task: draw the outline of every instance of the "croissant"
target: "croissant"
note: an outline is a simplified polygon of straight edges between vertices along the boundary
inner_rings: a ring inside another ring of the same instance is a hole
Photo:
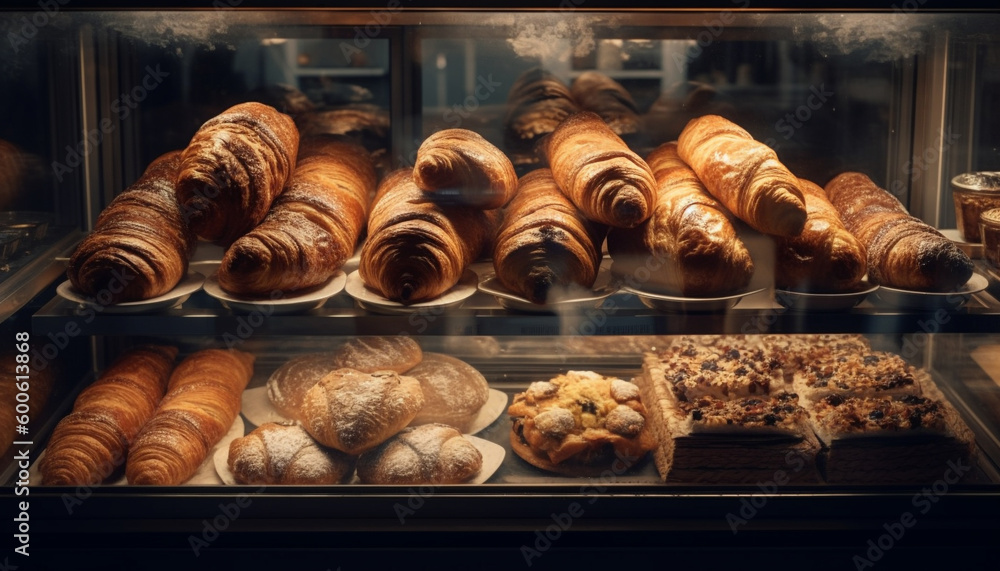
[[[269,106],[253,101],[234,106],[203,124],[195,134],[183,153],[177,183],[177,195],[194,232],[200,237],[226,247],[262,221],[276,198],[281,192],[296,163],[299,134],[291,118]]]
[[[322,447],[298,424],[265,423],[245,436],[234,440],[230,445],[227,464],[238,484],[274,484],[321,485],[342,483],[353,474],[356,458],[335,450]]]
[[[531,172],[521,178],[517,193],[506,209],[493,247],[493,262],[497,278],[507,289],[538,304],[544,304],[554,288],[565,287],[575,284],[591,288],[596,278],[601,258],[601,247],[608,227],[586,219],[579,211],[560,191],[549,169],[543,168]]]
[[[430,136],[419,146],[413,172],[413,179],[418,187],[434,196],[436,201],[469,205],[484,209],[494,209],[504,206],[512,197],[517,188],[518,181],[513,165],[505,154],[477,133],[464,129],[445,129]]]
[[[507,102],[507,111],[504,121],[504,131],[505,147],[512,155],[514,164],[520,165],[538,163],[538,158],[534,152],[534,146],[543,136],[553,131],[564,120],[579,110],[569,89],[561,80],[552,73],[536,67],[529,70],[519,76],[509,91]]]
[[[716,115],[706,115],[689,121],[678,139],[678,154],[694,170],[709,192],[739,218],[760,232],[780,236],[794,236],[802,232],[807,216],[803,197],[798,180],[779,160],[775,152],[765,144],[755,141],[749,133],[731,121]]]
[[[388,147],[390,134],[390,116],[387,110],[373,104],[353,104],[339,108],[305,113],[296,117],[296,124],[302,138],[320,135],[342,135],[354,140],[370,151]]]
[[[235,421],[241,406],[241,396],[253,373],[254,356],[237,350],[207,349],[192,354],[180,363],[170,377],[165,396],[132,445],[126,462],[126,476],[129,484],[146,485],[178,485],[190,478]]]
[[[802,233],[794,237],[785,237],[776,239],[776,258],[775,285],[782,289],[802,289],[812,291],[841,292],[857,289],[867,270],[867,253],[863,244],[845,228],[840,216],[821,187],[805,179],[799,179],[799,188],[803,191],[808,217]]]
[[[486,211],[466,206],[444,206],[433,203],[413,182],[411,169],[401,169],[389,174],[379,186],[368,222],[368,237],[362,248],[359,267],[360,276],[365,285],[388,299],[405,303],[415,303],[435,298],[457,284],[466,268],[487,249],[494,233],[499,216],[496,210]]]
[[[656,182],[648,165],[625,144],[604,122],[599,116],[591,112],[580,112],[565,120],[550,135],[545,146],[545,153],[554,178],[563,192],[589,219],[614,227],[635,227],[651,215]]]
[[[641,289],[658,290],[690,297],[710,297],[746,288],[753,274],[754,265],[748,250],[737,233],[731,213],[708,193],[694,172],[678,157],[676,141],[660,145],[650,153],[646,160],[654,172],[657,183],[656,199],[652,217],[642,224],[632,229],[613,229],[608,235],[608,249],[614,263],[614,273],[631,277]]]
[[[931,226],[910,215],[902,204],[889,192],[879,187],[864,174],[846,171],[827,183],[825,189],[833,206],[837,209],[846,228],[866,246],[869,278],[877,284],[901,289],[944,292],[953,290],[966,283],[973,273],[973,262],[956,245]]]
[[[43,484],[75,486],[92,485],[102,482],[124,463],[129,446],[153,413],[163,396],[178,351],[176,347],[150,345],[137,347],[125,353],[103,372],[97,380],[82,391],[75,400],[72,412],[60,421],[54,430],[39,466]]]
[[[181,151],[173,151],[156,158],[137,181],[111,201],[98,217],[93,232],[79,244],[69,260],[67,274],[74,288],[95,298],[104,305],[154,298],[169,291],[186,275],[188,259],[197,243],[185,220],[175,194],[174,182],[180,166]]]
[[[456,484],[469,480],[481,471],[483,462],[482,453],[455,428],[441,424],[426,424],[419,426],[406,428],[376,448],[363,453],[358,460],[358,479],[364,484],[397,485],[433,485]]]
[[[299,151],[299,161],[284,192],[276,200],[270,212],[261,224],[234,242],[225,253],[218,274],[219,285],[228,292],[246,296],[267,296],[273,292],[301,290],[321,285],[331,278],[352,255],[367,218],[370,196],[376,187],[376,173],[367,152],[359,146],[330,137],[305,138]]]
[[[597,113],[618,136],[627,136],[639,131],[639,121],[636,105],[630,93],[619,83],[605,74],[595,71],[585,71],[572,82],[571,91],[572,96],[581,109]]]

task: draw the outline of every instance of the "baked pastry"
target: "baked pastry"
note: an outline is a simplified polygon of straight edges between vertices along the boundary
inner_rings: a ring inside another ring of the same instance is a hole
[[[173,151],[159,157],[151,163],[139,179],[115,198],[100,214],[91,233],[77,246],[68,263],[67,275],[74,288],[106,305],[153,298],[170,291],[187,274],[188,260],[195,247],[195,239],[177,200],[174,183],[181,163],[181,152]]]
[[[281,414],[288,418],[301,420],[301,406],[306,393],[327,374],[337,369],[347,368],[366,373],[381,371],[407,372],[421,362],[423,354],[419,344],[410,337],[400,336],[377,336],[353,338],[329,352],[308,353],[292,358],[273,372],[267,382],[267,393],[270,401]]]
[[[599,116],[590,112],[580,112],[568,118],[555,129],[545,143],[545,153],[554,178],[562,191],[589,219],[614,227],[634,227],[648,218],[652,212],[656,182],[650,169],[643,159],[630,150],[616,134],[610,130]]]
[[[716,115],[706,115],[689,121],[678,139],[678,153],[697,175],[709,192],[739,218],[758,231],[778,236],[794,236],[799,234],[805,225],[807,214],[798,179],[780,162],[775,152],[765,144],[754,140],[748,132],[729,120]]]
[[[273,107],[278,111],[294,117],[301,114],[314,111],[316,107],[306,94],[293,86],[281,83],[271,83],[251,91],[248,95],[249,100],[256,101]]]
[[[536,67],[521,74],[510,89],[507,101],[507,110],[504,121],[504,137],[505,145],[514,165],[532,165],[540,162],[540,155],[534,151],[537,142],[547,134],[552,132],[564,120],[579,110],[568,87],[560,79],[550,72]]]
[[[371,152],[388,147],[390,131],[390,118],[388,110],[369,103],[359,103],[332,109],[301,114],[297,116],[295,121],[302,138],[306,138],[319,135],[339,135],[346,136],[364,147]]]
[[[646,421],[647,413],[636,386],[620,379],[606,377],[590,371],[569,371],[550,380],[531,383],[525,391],[516,395],[508,410],[512,423],[510,438],[513,451],[530,464],[542,469],[570,476],[590,476],[597,475],[623,461],[630,467],[642,459],[655,445],[652,432]]]
[[[416,379],[388,371],[381,371],[369,374],[350,369],[338,369],[326,375],[306,393],[302,405],[302,421],[306,430],[320,443],[354,456],[385,441],[412,421],[424,404],[420,384]]]
[[[807,219],[804,229],[799,235],[792,237],[779,237],[776,241],[775,285],[782,289],[836,293],[857,290],[867,272],[867,252],[864,245],[845,228],[837,211],[830,202],[822,188],[808,180],[799,179],[799,187],[805,199]]]
[[[410,425],[437,423],[453,426],[461,432],[466,432],[470,425],[489,398],[489,388],[486,380],[480,372],[466,362],[444,354],[425,352],[422,361],[405,374],[414,378],[420,383],[424,404]]]
[[[444,206],[433,203],[414,183],[411,169],[400,169],[388,175],[379,186],[368,223],[368,237],[362,248],[359,271],[365,285],[387,299],[403,303],[416,303],[436,298],[458,283],[467,267],[487,249],[494,234],[499,215],[496,211],[487,211],[465,206]]]
[[[237,350],[208,349],[194,353],[183,360],[171,374],[166,394],[131,446],[126,465],[126,476],[129,483],[136,485],[179,485],[191,477],[215,446],[230,428],[239,413],[242,393],[253,374],[254,355]]]
[[[553,290],[558,297],[560,290],[576,286],[591,288],[596,279],[601,259],[601,248],[607,229],[604,225],[588,220],[558,188],[549,169],[543,168],[524,175],[520,180],[517,194],[505,210],[493,247],[493,264],[497,277],[505,288],[535,303],[545,304]]]
[[[359,146],[330,137],[315,137],[302,140],[298,153],[298,162],[283,193],[277,198],[263,222],[234,242],[225,253],[218,274],[219,285],[228,292],[242,296],[267,298],[274,293],[304,290],[322,285],[330,279],[352,255],[367,219],[370,196],[376,187],[376,173],[367,152]]]
[[[643,141],[652,148],[666,141],[675,141],[689,121],[700,116],[710,114],[722,116],[732,120],[736,115],[735,106],[718,92],[712,85],[694,81],[685,80],[674,83],[666,88],[641,117],[640,124]]]
[[[790,482],[817,482],[820,478],[817,462],[821,447],[808,422],[808,415],[791,383],[795,361],[786,350],[762,341],[758,336],[680,337],[668,349],[645,353],[643,361],[643,372],[635,381],[649,410],[649,420],[658,442],[652,456],[663,481],[710,483],[752,483],[772,480],[780,469]]]
[[[639,120],[636,105],[631,95],[621,84],[605,74],[597,71],[585,71],[575,78],[571,86],[571,95],[581,109],[596,113],[603,119],[610,129],[618,135],[624,137],[639,132]]]
[[[951,291],[965,284],[973,274],[973,263],[966,254],[934,228],[909,214],[904,206],[889,192],[879,187],[864,174],[846,171],[828,182],[825,188],[831,202],[840,214],[846,228],[867,247],[869,278],[875,283],[889,287],[922,291]]]
[[[177,197],[192,228],[199,237],[227,247],[263,220],[275,199],[281,192],[296,163],[299,134],[291,118],[269,106],[253,101],[234,106],[204,123],[194,135],[182,155],[180,169],[176,182]]]
[[[357,471],[360,482],[364,484],[395,485],[445,485],[465,482],[481,471],[483,459],[478,449],[453,427],[440,424],[426,424],[419,426],[406,428],[379,446],[364,453],[358,458]]]
[[[82,390],[75,400],[72,412],[60,421],[54,430],[39,465],[43,485],[87,486],[100,483],[113,474],[125,461],[129,446],[151,416],[164,395],[178,350],[174,347],[150,345],[137,347],[124,353],[91,384]]]
[[[613,261],[613,272],[636,280],[640,277],[649,276],[638,286],[649,291],[661,290],[668,293],[690,297],[710,297],[747,288],[755,268],[750,253],[737,232],[731,213],[706,191],[697,176],[678,156],[676,141],[659,146],[648,155],[646,160],[656,177],[656,193],[652,216],[638,227],[627,229],[613,229],[608,236],[608,249]]]
[[[501,208],[512,198],[518,187],[517,175],[511,162],[504,153],[480,135],[470,130],[457,128],[438,131],[425,139],[418,149],[413,171],[413,180],[420,189],[431,194],[436,202],[460,204],[486,209]]]
[[[246,435],[231,441],[227,462],[237,484],[269,485],[274,484],[320,485],[343,483],[353,475],[356,459],[339,451],[322,447],[298,424],[265,423]]]

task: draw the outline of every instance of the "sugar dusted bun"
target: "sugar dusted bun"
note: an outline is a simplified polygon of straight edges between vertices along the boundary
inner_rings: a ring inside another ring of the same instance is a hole
[[[358,477],[362,483],[388,485],[455,484],[465,482],[481,471],[483,459],[478,449],[454,428],[439,424],[427,424],[407,428],[381,445],[361,455],[358,461]]]
[[[461,360],[440,353],[425,353],[423,361],[406,374],[419,380],[424,398],[424,406],[413,420],[410,425],[421,425],[431,423],[442,423],[456,428],[462,432],[466,432],[470,424],[489,397],[488,383],[478,370]]]
[[[302,408],[302,421],[306,430],[321,444],[355,455],[378,445],[397,433],[414,418],[423,405],[423,397],[419,382],[414,378],[400,375],[391,371],[381,371],[370,374],[350,369],[338,369],[328,374],[306,393]]]
[[[338,368],[349,368],[368,373],[384,370],[394,371],[398,373],[406,372],[418,364],[422,358],[422,352],[419,344],[410,337],[398,335],[389,336],[358,337],[350,340],[335,350],[335,363]]]
[[[298,424],[265,423],[244,437],[235,439],[229,446],[228,465],[237,484],[297,484],[304,485],[335,484],[343,482],[353,474],[356,458],[335,450],[322,447]]]

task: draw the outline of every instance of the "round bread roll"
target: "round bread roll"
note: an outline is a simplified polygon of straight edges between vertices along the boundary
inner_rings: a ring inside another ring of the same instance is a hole
[[[331,352],[307,353],[291,359],[272,373],[267,382],[267,393],[270,401],[283,416],[301,421],[301,408],[306,392],[328,373],[341,368],[348,368],[367,373],[385,370],[403,373],[417,365],[422,360],[422,352],[418,343],[409,337],[401,336],[354,337]]]
[[[478,474],[482,467],[483,458],[478,449],[454,428],[439,424],[427,424],[407,428],[379,446],[362,454],[358,460],[357,471],[360,483],[369,484],[395,485],[452,484],[464,482]]]
[[[242,484],[289,484],[312,485],[343,483],[353,475],[356,458],[335,450],[322,447],[298,424],[287,423],[265,423],[246,436],[233,440],[229,448],[228,465],[237,483]]]
[[[304,395],[301,412],[303,426],[321,444],[355,455],[374,447],[391,437],[412,421],[424,403],[419,381],[392,371],[380,371],[368,374],[352,369],[338,369],[326,375]]]
[[[410,337],[398,335],[396,336],[382,336],[360,337],[349,340],[334,351],[334,357],[336,368],[349,368],[364,372],[372,372],[385,370],[404,373],[416,366],[422,359],[422,352],[419,344]]]
[[[415,378],[420,382],[425,404],[410,425],[420,425],[432,423],[440,423],[454,427],[461,432],[465,432],[489,397],[489,389],[486,379],[473,367],[465,362],[447,355],[427,352],[420,363],[406,374]]]

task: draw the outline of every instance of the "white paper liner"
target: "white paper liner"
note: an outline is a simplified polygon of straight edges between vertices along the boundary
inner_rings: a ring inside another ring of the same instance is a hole
[[[223,483],[216,471],[214,464],[214,456],[221,450],[228,451],[231,442],[235,439],[244,435],[245,429],[243,418],[238,415],[228,431],[216,445],[210,450],[208,455],[196,471],[194,475],[180,485],[219,485]],[[29,469],[29,474],[32,482],[41,482],[42,478],[38,468],[41,460],[47,451],[43,451]],[[129,485],[124,474],[119,479],[103,484],[118,486]]]
[[[285,422],[292,420],[282,415],[274,406],[267,395],[267,387],[263,386],[245,390],[242,396],[242,414],[252,425],[259,426],[268,422]],[[488,399],[472,422],[467,432],[469,434],[475,434],[489,426],[507,410],[508,395],[498,390],[490,389]]]
[[[462,436],[471,442],[482,455],[483,459],[482,466],[479,473],[466,484],[481,484],[488,480],[499,468],[503,462],[505,455],[505,450],[502,446],[475,436],[466,434]],[[214,452],[212,460],[218,478],[224,485],[236,485],[235,479],[228,466],[228,444],[225,449],[219,449]],[[349,480],[349,484],[360,484],[356,474]]]

